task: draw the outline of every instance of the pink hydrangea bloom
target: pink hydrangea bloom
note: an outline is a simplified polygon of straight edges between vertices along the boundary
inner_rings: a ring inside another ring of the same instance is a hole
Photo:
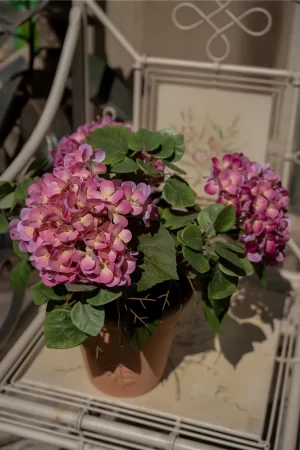
[[[130,285],[131,281],[130,275],[134,272],[136,265],[136,254],[129,250],[128,245],[132,238],[131,231],[127,228],[129,216],[141,216],[147,227],[150,219],[155,218],[157,207],[151,204],[151,187],[143,183],[136,185],[129,181],[124,183],[120,180],[107,180],[97,175],[106,173],[106,166],[102,163],[106,154],[101,150],[94,153],[89,145],[83,144],[75,151],[64,156],[62,165],[56,166],[52,174],[46,174],[38,181],[29,187],[26,207],[22,209],[19,220],[12,220],[9,225],[11,239],[18,241],[21,250],[30,253],[30,260],[33,266],[38,269],[45,285],[52,286],[62,283],[72,283],[103,284],[108,287]]]
[[[61,165],[63,163],[63,159],[66,154],[71,153],[77,150],[81,144],[86,143],[86,139],[94,130],[98,128],[102,128],[107,125],[122,125],[132,130],[132,126],[129,124],[124,124],[120,122],[113,121],[111,117],[107,115],[103,119],[86,124],[80,126],[75,132],[70,135],[64,136],[59,142],[57,148],[51,151],[51,155],[53,159],[53,166]]]
[[[236,210],[238,221],[237,225],[246,233],[240,236],[240,240],[243,244],[248,258],[251,262],[263,262],[269,265],[275,265],[284,259],[286,244],[290,237],[288,229],[289,223],[286,213],[289,202],[288,192],[281,184],[280,176],[271,170],[269,164],[260,164],[251,161],[241,153],[226,154],[220,162],[216,157],[212,159],[213,165],[212,172],[205,187],[205,193],[212,195],[218,194],[218,201],[227,204],[233,204]]]

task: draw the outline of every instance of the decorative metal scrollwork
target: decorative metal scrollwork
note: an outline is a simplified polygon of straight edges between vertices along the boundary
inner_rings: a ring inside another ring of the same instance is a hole
[[[229,55],[231,48],[230,42],[225,32],[234,26],[236,26],[250,36],[259,37],[265,35],[270,29],[272,25],[272,17],[269,11],[264,8],[258,7],[252,7],[238,16],[230,11],[229,6],[233,0],[214,0],[217,6],[215,10],[207,15],[200,7],[190,2],[182,2],[175,6],[172,12],[172,19],[175,26],[179,29],[185,31],[192,30],[206,22],[212,28],[213,33],[206,44],[206,52],[208,56],[212,61],[219,62],[224,61]],[[263,29],[255,31],[243,24],[243,20],[250,15],[256,14],[255,13],[263,15],[266,19],[266,23]],[[198,14],[200,20],[188,25],[181,24],[178,17],[179,12],[185,8],[192,10]],[[225,14],[230,20],[227,24],[222,27],[217,26],[213,19],[221,13]],[[223,42],[224,52],[219,56],[217,56],[213,53],[212,46],[217,39]]]

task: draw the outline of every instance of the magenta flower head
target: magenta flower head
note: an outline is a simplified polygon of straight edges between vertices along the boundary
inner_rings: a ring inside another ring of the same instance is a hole
[[[284,259],[286,244],[290,237],[288,229],[289,225],[289,220],[286,215],[289,198],[288,192],[282,185],[279,175],[273,172],[268,164],[261,164],[252,162],[241,153],[226,154],[220,162],[216,157],[212,159],[213,165],[211,177],[208,177],[205,192],[211,195],[218,194],[218,202],[235,205],[238,221],[236,225],[244,231],[239,240],[243,243],[248,259],[252,262],[262,262],[269,265],[275,265]]]
[[[106,154],[101,150],[94,153],[89,145],[84,144],[74,151],[63,156],[63,164],[55,167],[52,174],[46,174],[38,181],[29,187],[26,208],[21,209],[20,220],[12,220],[9,225],[10,237],[17,241],[21,250],[30,254],[30,260],[33,266],[38,269],[45,285],[52,286],[62,283],[76,284],[80,283],[102,285],[109,287],[131,285],[131,275],[136,267],[136,253],[128,247],[132,239],[132,234],[128,227],[130,217],[137,216],[143,218],[145,225],[149,227],[149,220],[157,218],[157,209],[150,199],[151,187],[143,183],[136,185],[131,181],[107,180],[98,176],[106,173],[106,166],[102,163]]]
[[[98,128],[102,128],[107,125],[122,125],[132,130],[132,126],[129,124],[124,124],[120,122],[113,121],[111,117],[107,115],[102,120],[94,121],[88,124],[81,125],[75,132],[70,135],[65,135],[59,142],[56,149],[51,150],[51,155],[53,159],[53,167],[63,164],[63,159],[66,154],[71,153],[77,150],[81,144],[86,143],[86,139],[94,130]]]

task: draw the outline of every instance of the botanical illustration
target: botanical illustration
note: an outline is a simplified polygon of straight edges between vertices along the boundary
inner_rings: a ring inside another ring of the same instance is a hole
[[[197,193],[199,196],[203,196],[203,188],[204,182],[203,177],[209,175],[212,157],[222,158],[226,153],[241,152],[241,147],[239,129],[239,123],[240,117],[236,115],[229,120],[229,126],[222,126],[207,115],[203,124],[199,124],[196,119],[196,114],[190,106],[189,108],[180,110],[180,118],[181,126],[170,124],[170,127],[177,133],[183,134],[185,137],[186,150],[184,156],[178,165],[187,172],[185,178]]]

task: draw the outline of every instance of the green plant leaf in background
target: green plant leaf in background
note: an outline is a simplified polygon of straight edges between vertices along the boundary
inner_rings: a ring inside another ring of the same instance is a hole
[[[128,144],[131,134],[133,134],[130,130],[124,127],[115,125],[110,125],[102,128],[99,128],[93,131],[89,137],[87,137],[87,143],[91,145],[94,150],[99,149],[104,150],[106,154],[105,159],[103,162],[105,164],[111,164],[113,165],[123,160],[127,154],[129,149]]]
[[[205,273],[209,271],[210,269],[210,265],[208,260],[201,254],[189,249],[185,247],[183,247],[182,252],[184,257],[192,266],[192,267],[200,273]]]
[[[267,287],[267,281],[266,268],[264,264],[262,263],[256,263],[255,265],[254,263],[254,268],[257,275],[261,282],[263,288],[266,289]]]
[[[170,228],[171,230],[175,230],[183,227],[189,224],[195,220],[196,220],[198,213],[190,213],[178,211],[172,211],[168,208],[167,208],[163,211],[162,218],[164,221],[164,225],[166,228]]]
[[[122,296],[122,292],[114,290],[116,291],[111,290],[101,289],[97,292],[93,291],[89,294],[87,295],[86,300],[88,304],[95,306],[101,306],[116,300],[117,299]]]
[[[227,205],[226,207],[221,210],[215,220],[214,225],[216,232],[220,233],[224,233],[232,229],[234,226],[236,222],[236,211],[233,205]]]
[[[14,202],[14,192],[12,192],[0,199],[0,209],[7,209],[11,208]]]
[[[202,234],[200,228],[196,225],[192,224],[185,227],[182,233],[182,238],[187,246],[194,250],[199,251],[202,249],[203,243]]]
[[[159,133],[150,131],[145,129],[141,129],[135,133],[131,133],[128,144],[131,149],[138,152],[143,152],[147,153],[156,150],[160,146],[162,138]]]
[[[0,213],[0,234],[7,233],[8,231],[8,221],[5,214],[3,210],[1,210]]]
[[[65,286],[68,292],[85,292],[92,291],[97,289],[97,286],[84,284],[65,284]]]
[[[34,176],[40,171],[44,169],[45,170],[49,164],[49,162],[47,159],[43,158],[36,158],[30,165],[28,168],[26,173],[27,173],[29,177],[33,177]]]
[[[9,194],[15,190],[15,186],[12,182],[4,181],[0,181],[0,198],[4,198],[5,197]]]
[[[153,177],[160,175],[160,172],[154,167],[153,167],[151,163],[144,163],[141,159],[137,158],[136,162],[138,166],[142,171],[151,176],[155,176]]]
[[[12,241],[14,253],[20,258],[23,260],[27,261],[29,260],[29,256],[26,252],[22,252],[19,248],[18,243],[16,241]]]
[[[229,297],[237,291],[237,282],[238,282],[237,278],[230,277],[224,274],[220,269],[218,265],[216,265],[213,272],[213,275],[209,283],[208,289],[208,293],[209,297],[216,300],[220,300]]]
[[[87,334],[91,336],[97,336],[100,332],[103,326],[105,317],[105,313],[104,309],[97,309],[92,306],[88,304],[82,304],[81,302],[77,302],[71,310],[71,319],[73,323],[78,329]]]
[[[16,189],[14,193],[14,198],[11,207],[11,212],[15,206],[19,203],[24,201],[27,198],[28,194],[28,190],[29,186],[33,183],[33,179],[31,178],[29,178],[25,180],[18,185],[17,185]]]
[[[15,291],[20,291],[24,289],[29,279],[30,275],[30,266],[28,262],[23,260],[21,260],[14,266],[10,273],[10,282],[12,286]]]
[[[178,161],[182,158],[185,151],[185,145],[184,136],[180,134],[178,134],[173,136],[174,142],[174,148],[175,152],[174,153],[169,159],[169,161],[173,162],[177,162]]]
[[[177,173],[181,174],[182,175],[186,175],[186,172],[180,168],[170,162],[171,161],[164,160],[164,162],[165,166]]]
[[[70,348],[80,345],[87,337],[87,335],[76,327],[73,323],[71,319],[71,309],[65,306],[58,307],[54,309],[46,315],[44,331],[45,345],[49,348],[61,349]]]
[[[171,176],[167,181],[163,189],[163,198],[170,204],[174,206],[181,206],[186,207],[193,206],[195,203],[196,195],[194,191],[190,187],[183,179],[177,176]]]
[[[111,167],[112,172],[119,173],[128,173],[135,172],[138,168],[137,164],[131,158],[125,157],[123,160],[117,163]]]
[[[198,215],[198,223],[203,234],[204,234],[208,237],[213,237],[216,233],[214,226],[215,221],[218,215],[218,214],[227,206],[221,203],[217,203],[209,206],[202,210]]]
[[[173,279],[174,280],[178,280],[175,248],[172,237],[166,229],[161,225],[158,232],[153,235],[149,234],[144,234],[139,237],[139,244],[137,250],[143,254],[143,263],[139,266],[142,271],[141,279],[137,283],[137,287],[138,291],[144,291],[161,282]]]

